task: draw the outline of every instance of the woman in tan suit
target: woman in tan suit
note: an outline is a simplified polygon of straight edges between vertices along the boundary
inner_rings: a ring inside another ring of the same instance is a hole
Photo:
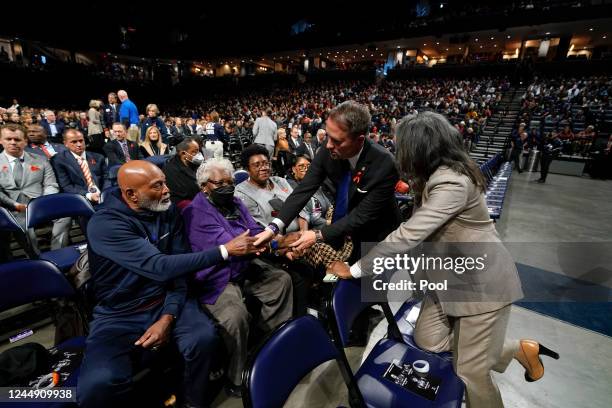
[[[543,354],[558,359],[558,354],[532,340],[511,340],[505,338],[511,303],[523,297],[521,285],[514,262],[500,240],[492,220],[489,216],[484,196],[485,180],[479,169],[463,149],[459,133],[441,114],[426,112],[403,119],[397,126],[397,160],[402,175],[410,177],[419,205],[411,217],[370,251],[366,256],[349,268],[345,263],[337,262],[331,265],[330,271],[341,278],[361,278],[361,267],[367,268],[368,262],[377,257],[394,257],[398,252],[404,253],[425,242],[432,247],[446,245],[454,250],[454,257],[468,255],[467,248],[477,245],[490,249],[483,269],[477,273],[466,272],[453,278],[461,283],[455,288],[426,291],[414,333],[415,342],[423,349],[434,352],[453,351],[453,367],[466,386],[466,401],[469,408],[482,408],[503,407],[502,399],[489,371],[503,372],[514,358],[526,368],[525,376],[528,381],[536,381],[544,375],[544,368],[539,356]]]
[[[99,153],[103,153],[103,147],[105,143],[105,139],[100,110],[103,104],[101,100],[91,100],[89,104],[89,109],[87,114],[88,118],[88,129],[87,131],[90,144],[87,149]]]

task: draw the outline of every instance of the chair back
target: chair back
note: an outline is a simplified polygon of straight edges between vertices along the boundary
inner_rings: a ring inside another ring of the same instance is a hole
[[[4,207],[0,207],[0,231],[7,232],[11,232],[19,234],[25,235],[25,232],[23,228],[17,221],[11,212]]]
[[[5,208],[0,207],[0,232],[13,233],[16,240],[23,248],[29,259],[30,258],[36,258],[37,254],[32,248],[29,238],[21,224],[17,221],[11,212]],[[9,239],[10,235],[6,234],[1,239]]]
[[[121,166],[120,164],[112,166],[108,170],[108,179],[113,187],[118,185],[117,179],[118,177],[118,171]]]
[[[243,402],[245,407],[262,408],[268,408],[283,407],[291,392],[308,373],[324,362],[340,358],[338,350],[334,345],[320,321],[308,314],[288,321],[274,332],[252,358],[243,375]]]
[[[29,202],[26,212],[26,229],[38,227],[43,224],[54,220],[66,217],[82,217],[89,219],[95,212],[92,206],[86,198],[78,194],[68,193],[58,193],[38,197]]]
[[[386,319],[388,323],[388,335],[395,340],[404,343],[403,339],[390,308],[387,302],[367,302],[362,300],[361,291],[361,279],[349,279],[345,280],[340,280],[335,284],[331,298],[331,308],[329,315],[331,318],[332,331],[339,342],[341,347],[346,347],[349,342],[349,335],[354,322],[361,312],[369,307],[377,304],[381,306]]]
[[[249,178],[249,175],[247,171],[241,169],[235,171],[234,174],[235,185],[237,185],[241,183]]]
[[[146,158],[145,160],[150,162],[154,164],[163,170],[164,166],[171,156],[169,155],[154,155],[156,156],[151,156]]]
[[[11,308],[37,301],[53,298],[71,297],[75,295],[74,289],[59,270],[50,262],[39,260],[19,260],[0,264],[0,305],[0,311],[4,311]]]

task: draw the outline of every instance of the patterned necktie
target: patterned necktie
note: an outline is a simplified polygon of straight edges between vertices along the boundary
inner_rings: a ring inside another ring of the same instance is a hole
[[[351,179],[351,172],[350,168],[346,169],[343,175],[337,188],[336,198],[332,220],[332,223],[337,221],[342,218],[347,214],[348,210],[348,195]]]
[[[78,161],[82,171],[87,184],[88,189],[95,188],[95,185],[92,178],[89,167],[86,161],[79,157]]]
[[[125,142],[120,142],[120,144],[121,146],[125,157],[125,161],[128,162],[131,160],[130,157],[127,145],[128,144],[124,141]]]
[[[21,187],[21,186],[23,179],[23,164],[22,166],[23,159],[18,159],[14,161],[13,173],[14,179],[16,186]]]

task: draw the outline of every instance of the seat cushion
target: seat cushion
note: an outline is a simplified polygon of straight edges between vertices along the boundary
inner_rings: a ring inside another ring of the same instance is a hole
[[[40,254],[39,258],[50,262],[54,264],[62,271],[68,271],[75,263],[79,257],[81,252],[73,246],[69,246],[62,248],[46,252]]]
[[[452,362],[433,354],[429,354],[411,346],[388,339],[382,339],[374,347],[355,375],[355,379],[368,407],[443,407],[447,408],[456,407],[461,407],[464,389],[463,383],[455,374],[452,366]],[[441,379],[440,388],[433,402],[383,377],[392,362],[398,362],[402,364],[407,364],[418,360],[425,360],[430,364],[429,375]]]

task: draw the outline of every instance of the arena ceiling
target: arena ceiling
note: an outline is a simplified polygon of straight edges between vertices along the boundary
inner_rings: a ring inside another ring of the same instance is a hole
[[[21,8],[10,10],[20,4],[3,6],[4,17],[0,29],[0,35],[9,36],[42,42],[52,46],[79,51],[95,51],[147,57],[191,59],[267,53],[291,50],[311,50],[348,44],[369,44],[392,39],[430,36],[441,38],[449,34],[491,29],[506,30],[492,19],[479,17],[478,13],[498,11],[490,7],[491,2],[473,0],[466,6],[464,1],[416,0],[365,4],[351,1],[312,1],[304,3],[271,1],[265,2],[191,2],[175,0],[163,6],[151,2],[135,1],[109,5],[104,2],[93,2],[79,7],[46,5],[27,13]],[[581,7],[557,13],[557,19],[570,21],[582,18],[596,18],[609,15],[596,8]],[[517,25],[532,24],[545,18],[553,18],[555,13],[521,9],[510,11],[505,21],[514,13],[520,17]],[[416,4],[428,4],[431,14],[426,18],[415,18]],[[307,29],[296,35],[295,30]]]

